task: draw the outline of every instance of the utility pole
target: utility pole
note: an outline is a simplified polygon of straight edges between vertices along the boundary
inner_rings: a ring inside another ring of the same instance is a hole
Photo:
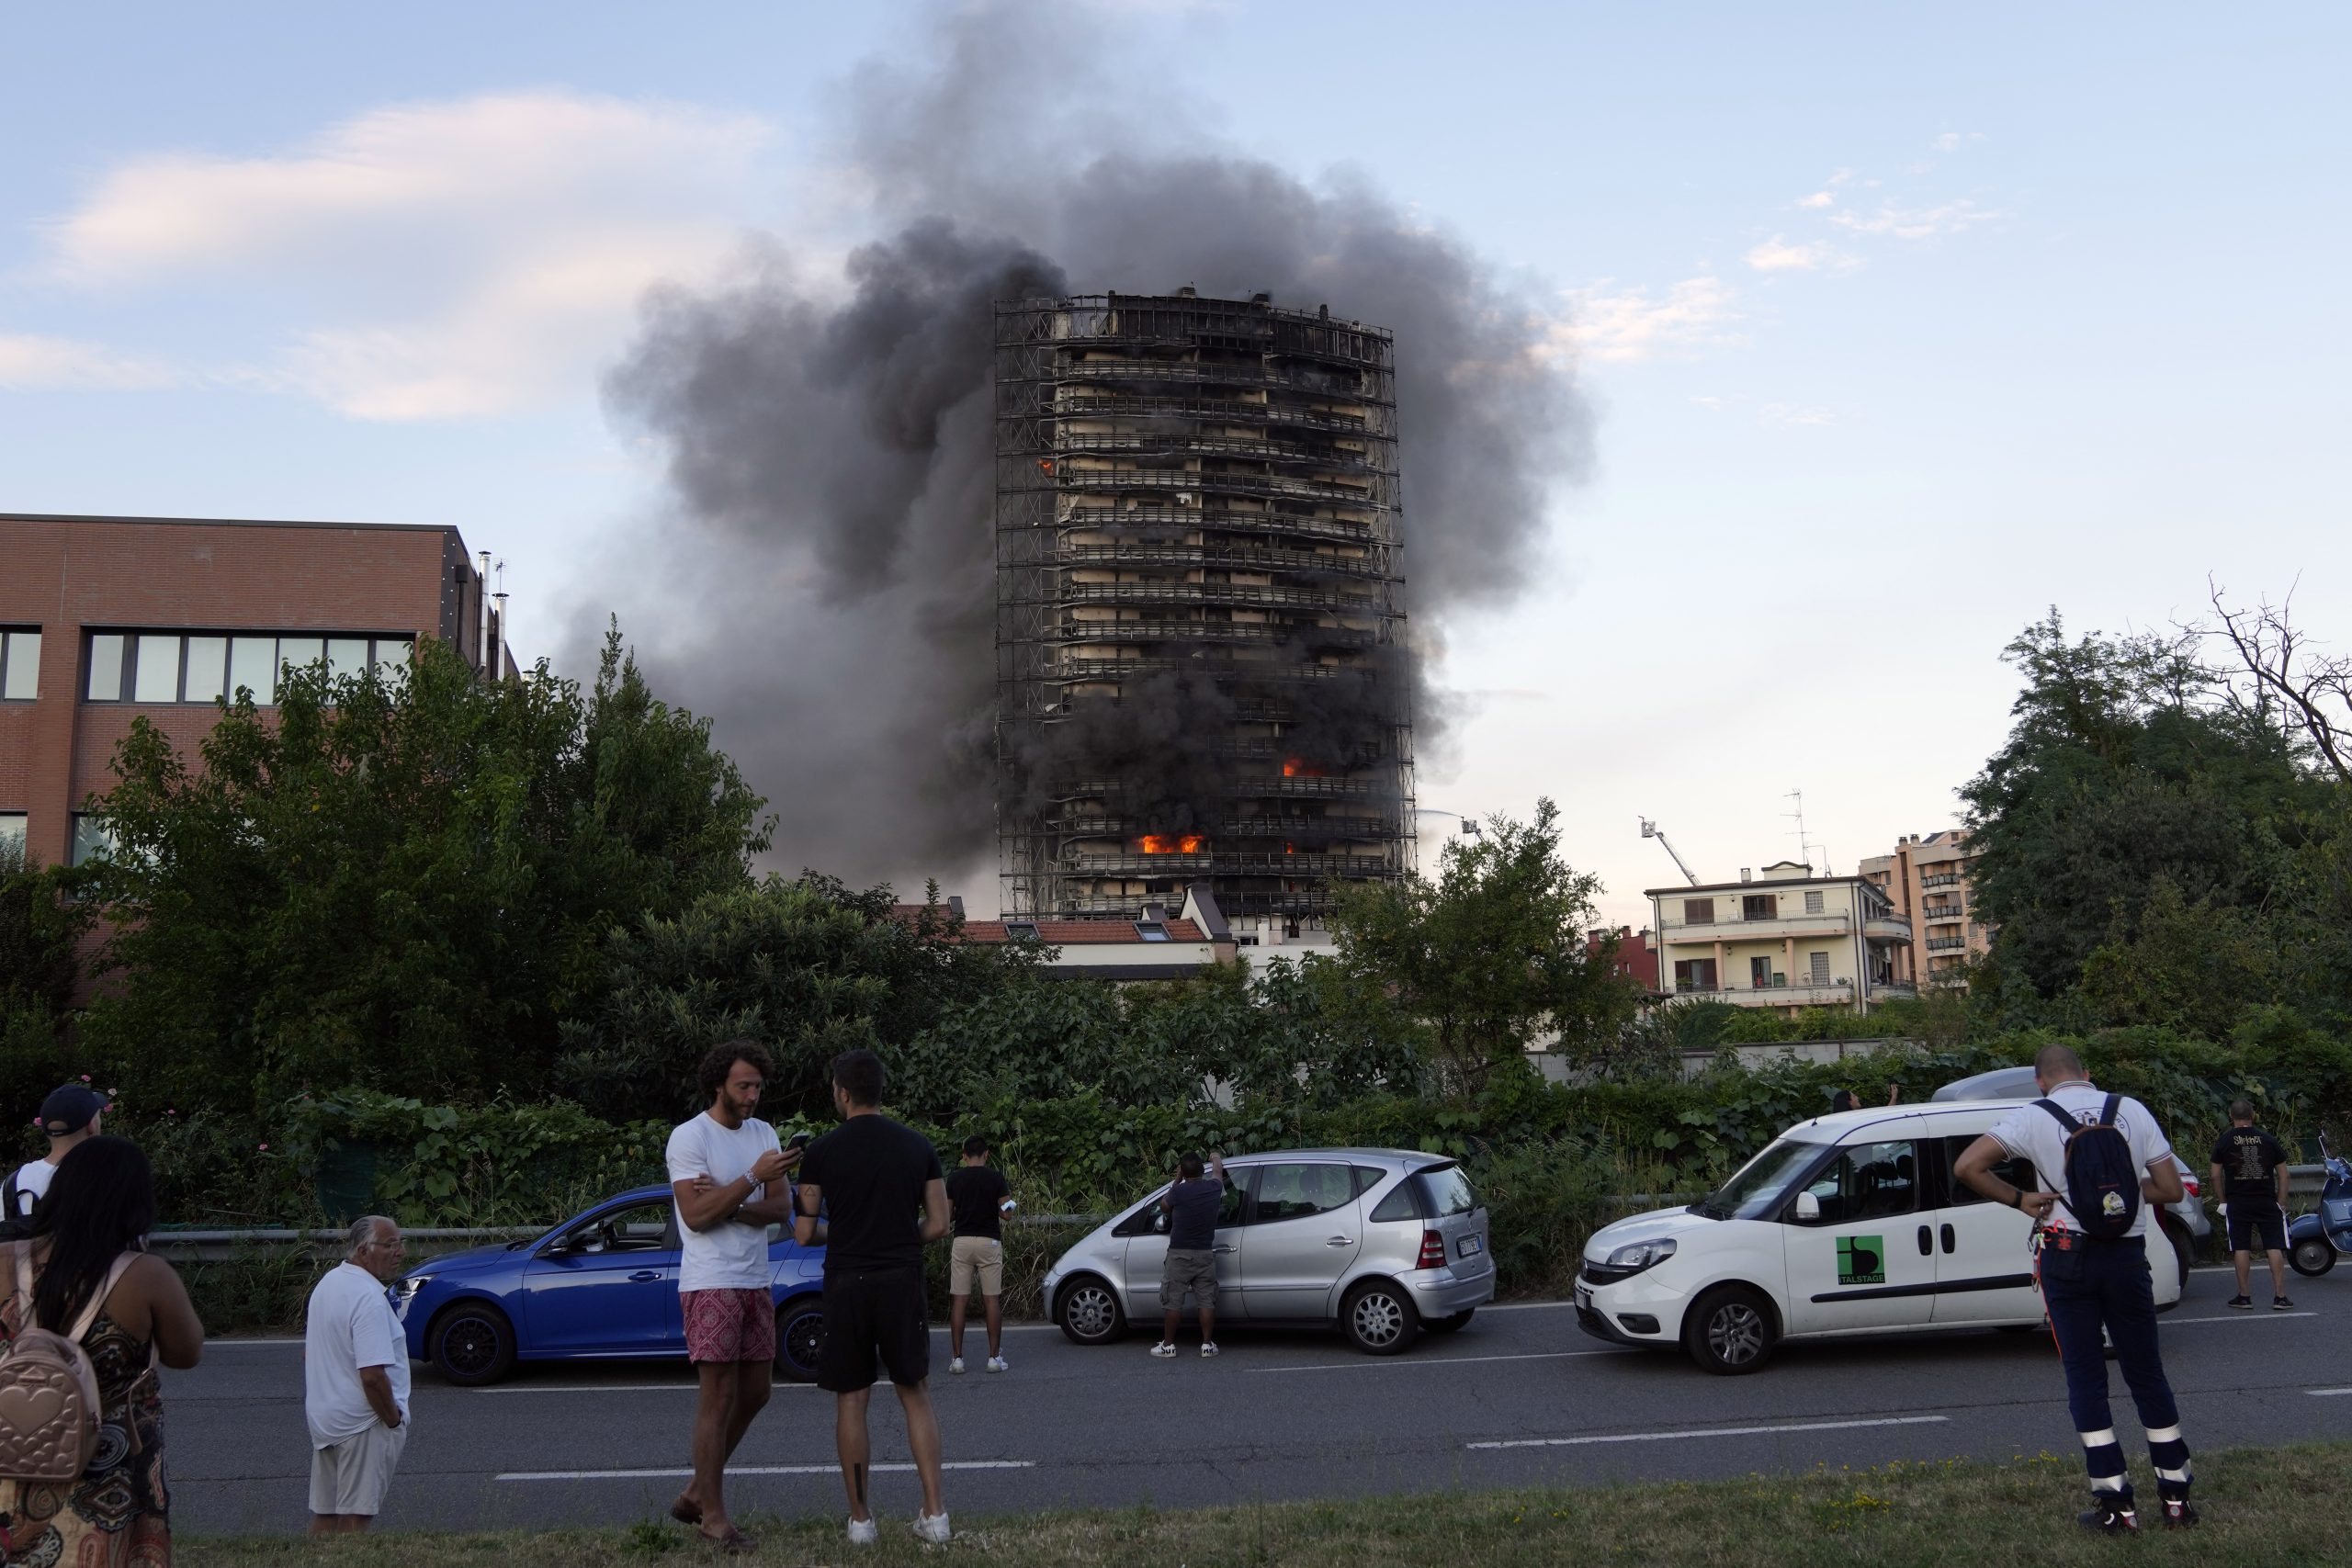
[[[1672,846],[1663,830],[1657,828],[1653,819],[1639,818],[1641,836],[1645,838],[1655,838],[1659,841],[1692,886],[1700,886],[1700,879],[1690,870]]]

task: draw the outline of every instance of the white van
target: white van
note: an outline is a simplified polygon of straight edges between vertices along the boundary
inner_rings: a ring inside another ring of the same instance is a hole
[[[1882,1334],[1931,1328],[2033,1327],[2044,1321],[2029,1247],[2032,1223],[2024,1213],[1983,1200],[1951,1176],[1958,1156],[2022,1101],[2009,1100],[1861,1110],[1823,1116],[1789,1129],[1700,1204],[1619,1220],[1590,1237],[1575,1289],[1578,1323],[1589,1333],[1618,1343],[1686,1348],[1702,1368],[1725,1374],[1757,1371],[1784,1338]],[[2182,1286],[2168,1240],[2154,1223],[2146,1237],[2158,1310],[2177,1304]],[[2044,1188],[2023,1161],[1995,1168],[2021,1189]]]

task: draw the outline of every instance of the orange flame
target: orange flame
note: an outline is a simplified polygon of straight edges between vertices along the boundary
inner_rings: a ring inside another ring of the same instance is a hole
[[[1205,836],[1197,834],[1180,835],[1144,835],[1139,841],[1140,852],[1148,855],[1178,853],[1195,854],[1203,852],[1205,846]]]
[[[1325,770],[1318,766],[1313,766],[1297,757],[1283,761],[1281,775],[1285,778],[1301,777],[1317,778],[1325,776]]]

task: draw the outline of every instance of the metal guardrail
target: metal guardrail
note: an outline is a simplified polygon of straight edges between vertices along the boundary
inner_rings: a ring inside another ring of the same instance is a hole
[[[225,1229],[157,1230],[147,1237],[147,1249],[174,1261],[220,1261],[257,1251],[306,1248],[322,1258],[334,1255],[347,1240],[345,1229],[308,1229],[272,1227],[238,1230]],[[527,1226],[405,1229],[401,1235],[412,1248],[426,1256],[498,1243],[532,1240],[548,1234],[557,1226],[543,1224]],[[1013,1225],[1038,1227],[1097,1224],[1113,1216],[1107,1213],[1096,1214],[1015,1214],[1008,1218]]]

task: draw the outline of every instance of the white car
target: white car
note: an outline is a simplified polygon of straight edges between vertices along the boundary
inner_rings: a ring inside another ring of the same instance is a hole
[[[1684,1348],[1707,1371],[1729,1374],[1757,1371],[1782,1339],[1854,1336],[1937,1328],[2033,1327],[2044,1321],[2029,1247],[2032,1223],[2024,1213],[1981,1199],[1951,1175],[1958,1156],[2020,1102],[1972,1102],[1855,1111],[1823,1116],[1789,1129],[1700,1204],[1619,1220],[1592,1235],[1574,1289],[1579,1323],[1589,1333],[1622,1344]],[[2170,1244],[2153,1223],[2146,1237],[2158,1310],[2178,1303],[2182,1287]],[[1996,1166],[2015,1186],[2039,1188],[2026,1161]]]

